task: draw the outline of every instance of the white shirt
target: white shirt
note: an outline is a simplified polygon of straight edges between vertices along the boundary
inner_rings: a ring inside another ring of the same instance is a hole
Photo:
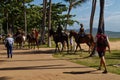
[[[9,44],[13,44],[12,45],[14,44],[14,39],[10,37],[8,37],[7,39],[6,37],[5,43],[5,45],[8,40]]]

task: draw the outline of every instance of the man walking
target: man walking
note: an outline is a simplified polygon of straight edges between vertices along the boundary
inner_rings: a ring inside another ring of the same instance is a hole
[[[5,40],[5,45],[7,49],[7,55],[8,59],[10,56],[12,59],[12,52],[14,41],[14,40],[11,35],[12,34],[8,34],[6,39]]]
[[[104,68],[104,69],[103,73],[107,73],[107,69],[106,65],[105,56],[106,47],[108,47],[110,53],[110,46],[109,41],[107,36],[103,34],[102,30],[99,30],[97,35],[96,36],[96,46],[98,54],[100,58],[100,65],[98,69],[99,70],[101,70],[102,64]]]

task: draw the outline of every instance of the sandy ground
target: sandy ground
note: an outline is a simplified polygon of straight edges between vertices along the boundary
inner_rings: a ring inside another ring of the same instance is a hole
[[[118,75],[110,73],[106,74],[102,74],[102,71],[98,71],[98,70],[81,65],[76,64],[68,61],[67,60],[59,59],[55,58],[52,56],[53,50],[52,48],[41,48],[38,50],[14,50],[14,55],[12,59],[10,59],[6,58],[6,51],[3,45],[0,45],[0,80],[120,80],[120,75]],[[112,51],[113,49],[117,50],[120,49],[120,42],[110,42]]]
[[[111,50],[120,50],[120,41],[115,41],[117,42],[110,42],[110,46]],[[81,44],[82,49],[84,49],[88,50],[90,48],[85,44]]]

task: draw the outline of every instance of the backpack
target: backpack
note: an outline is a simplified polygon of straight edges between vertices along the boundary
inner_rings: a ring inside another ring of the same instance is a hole
[[[11,46],[10,45],[10,44],[8,40],[6,40],[6,42],[5,47]]]
[[[100,47],[107,47],[108,46],[107,37],[103,34],[101,34],[97,36],[97,46]]]

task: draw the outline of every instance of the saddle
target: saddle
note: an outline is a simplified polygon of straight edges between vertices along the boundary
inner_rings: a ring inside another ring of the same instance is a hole
[[[85,33],[80,33],[78,36],[82,38],[86,36]]]

